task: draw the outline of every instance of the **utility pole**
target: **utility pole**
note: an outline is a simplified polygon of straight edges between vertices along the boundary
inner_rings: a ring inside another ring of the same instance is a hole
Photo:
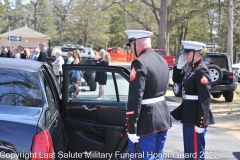
[[[227,51],[229,55],[230,53],[231,59],[231,63],[233,63],[233,0],[229,0],[228,7],[228,31],[227,46]]]

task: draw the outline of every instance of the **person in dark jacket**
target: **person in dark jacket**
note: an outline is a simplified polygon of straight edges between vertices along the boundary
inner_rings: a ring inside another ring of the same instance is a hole
[[[103,100],[104,98],[105,86],[107,82],[107,73],[102,71],[103,72],[100,71],[96,72],[95,82],[98,82],[99,86],[99,94],[97,98],[99,100]],[[96,65],[100,65],[107,66],[109,65],[110,57],[108,53],[103,49],[101,49],[99,53],[100,53],[100,57],[95,63]]]
[[[169,76],[169,71],[167,63],[163,58],[163,57],[154,52],[151,46],[151,39],[150,37],[153,33],[149,31],[137,30],[126,30],[125,32],[128,37],[128,41],[127,46],[130,46],[131,51],[136,55],[136,59],[132,61],[131,66],[128,101],[127,105],[126,120],[127,121],[126,128],[127,134],[129,139],[128,144],[130,153],[137,155],[130,159],[139,159],[147,160],[151,158],[161,159],[163,154],[164,154],[163,149],[165,142],[167,134],[168,129],[172,127],[171,116],[164,96],[166,93],[168,84]]]
[[[182,41],[184,48],[179,58],[177,66],[174,67],[173,74],[173,81],[176,83],[182,83],[183,94],[183,100],[179,107],[178,107],[170,113],[176,120],[180,120],[183,125],[183,132],[184,148],[185,154],[190,155],[190,157],[185,159],[192,160],[196,159],[201,160],[205,159],[204,158],[205,150],[205,133],[206,135],[208,125],[214,124],[214,120],[210,108],[211,95],[210,94],[211,84],[211,80],[209,72],[207,67],[203,61],[201,57],[205,56],[206,52],[205,44],[200,42],[192,41]],[[188,62],[189,64],[186,70],[184,70],[184,65]]]
[[[0,57],[6,57],[6,53],[7,54],[5,50],[5,47],[3,46],[2,45],[1,50]]]
[[[44,48],[44,43],[40,43],[39,45],[40,53],[38,57],[37,61],[44,62],[46,62],[47,56],[48,58],[47,52]]]
[[[8,46],[7,49],[8,51],[6,55],[7,58],[14,58],[14,55],[12,50],[12,46]]]

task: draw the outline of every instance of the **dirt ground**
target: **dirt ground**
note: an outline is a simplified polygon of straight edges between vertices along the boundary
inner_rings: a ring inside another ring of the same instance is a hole
[[[225,100],[223,96],[220,98],[212,98],[211,101],[211,110],[213,114],[215,120],[215,124],[213,126],[224,129],[225,130],[230,134],[240,139],[240,85],[238,85],[238,86],[234,93],[234,100],[231,102],[225,102]],[[170,86],[166,95],[169,98],[177,102],[181,103],[181,98],[173,96],[172,87]]]
[[[218,98],[212,98],[211,105],[211,109],[213,113],[215,119],[215,123],[217,123],[213,125],[224,129],[230,134],[235,136],[240,139],[240,85],[238,85],[238,86],[234,93],[234,100],[231,102],[225,102],[225,101],[224,97]]]

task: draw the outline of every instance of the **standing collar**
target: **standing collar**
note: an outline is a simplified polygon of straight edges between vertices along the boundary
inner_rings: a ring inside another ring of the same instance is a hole
[[[193,68],[197,66],[199,66],[199,65],[202,61],[202,59],[201,59],[196,62],[192,64],[191,65],[192,69]]]
[[[139,55],[140,56],[144,53],[150,52],[154,52],[154,51],[150,46],[149,48],[145,48]]]

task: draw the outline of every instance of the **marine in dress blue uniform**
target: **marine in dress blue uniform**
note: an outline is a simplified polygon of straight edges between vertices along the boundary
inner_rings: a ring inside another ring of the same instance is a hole
[[[180,120],[183,125],[183,136],[184,142],[185,160],[204,160],[205,148],[205,135],[207,131],[207,126],[214,123],[213,115],[212,114],[210,108],[211,95],[210,94],[211,84],[211,80],[208,69],[204,62],[203,63],[202,56],[206,53],[205,44],[199,42],[193,41],[182,41],[184,48],[179,58],[178,65],[174,67],[173,76],[173,81],[176,83],[182,83],[183,93],[183,100],[179,107],[178,107],[170,113],[176,120]],[[184,58],[188,57],[190,61],[188,68],[185,70],[182,69],[186,62]],[[191,53],[192,58],[189,57]]]
[[[137,156],[131,158],[131,160],[138,159],[147,160],[151,158],[162,159],[161,155],[163,155],[163,149],[167,134],[168,129],[172,127],[171,116],[164,97],[166,93],[169,77],[169,71],[168,66],[166,61],[151,48],[151,41],[150,36],[153,33],[148,31],[134,30],[126,30],[125,32],[129,40],[127,44],[131,46],[131,49],[137,58],[132,62],[131,67],[130,77],[129,94],[127,106],[127,111],[126,115],[127,123],[127,132],[129,139],[129,151]]]

